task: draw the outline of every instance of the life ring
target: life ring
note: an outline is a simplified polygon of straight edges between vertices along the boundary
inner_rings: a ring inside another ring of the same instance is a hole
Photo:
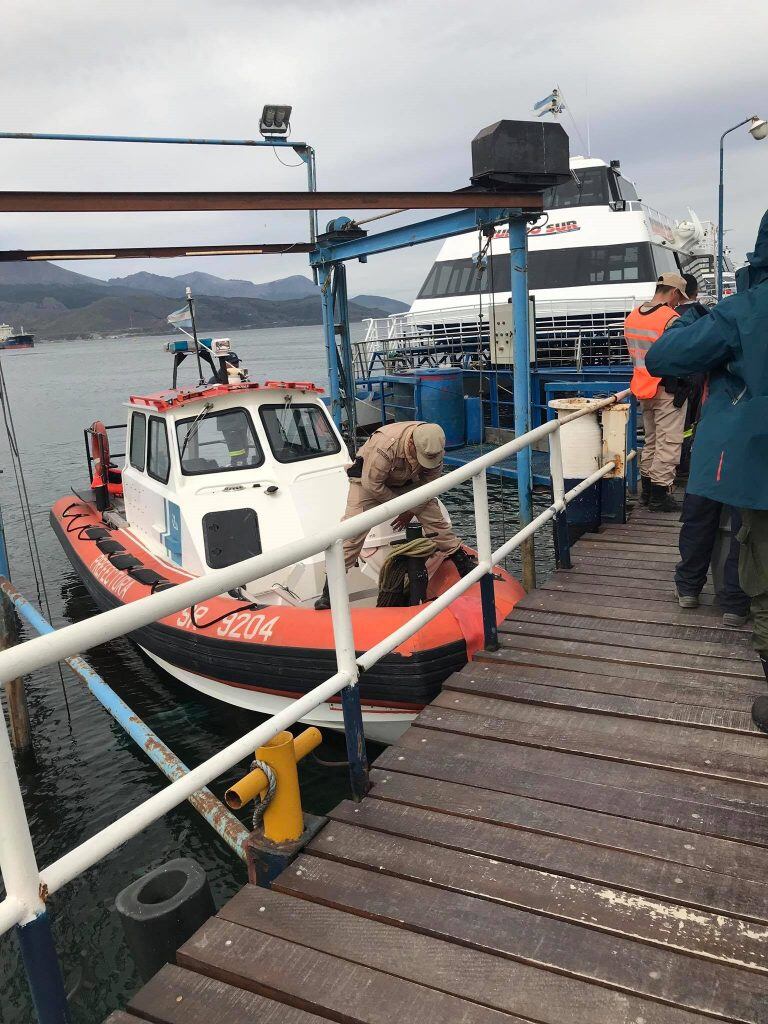
[[[103,455],[104,466],[108,467],[110,463],[110,456],[109,443],[107,431],[103,422],[97,420],[92,423],[89,429],[90,439],[90,449],[91,457],[96,465],[96,471],[100,475],[102,456]]]

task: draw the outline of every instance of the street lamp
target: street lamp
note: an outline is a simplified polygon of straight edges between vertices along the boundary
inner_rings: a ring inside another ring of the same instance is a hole
[[[724,173],[724,142],[725,136],[741,126],[749,124],[749,132],[755,140],[761,140],[768,136],[768,121],[754,115],[743,120],[722,134],[720,138],[719,163],[718,226],[717,249],[717,272],[716,285],[718,302],[723,298],[723,245],[724,191],[723,181]]]

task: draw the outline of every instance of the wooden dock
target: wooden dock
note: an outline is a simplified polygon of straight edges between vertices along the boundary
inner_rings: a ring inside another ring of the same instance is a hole
[[[713,1020],[760,1024],[768,1019],[768,741],[751,723],[750,702],[767,687],[747,630],[725,629],[711,594],[697,611],[680,611],[673,590],[678,521],[639,511],[628,526],[611,526],[578,542],[572,565],[525,598],[502,628],[502,650],[483,654],[448,681],[439,697],[374,765],[371,794],[360,804],[342,802],[323,831],[269,891],[247,886],[178,951],[177,966],[167,966],[108,1024],[137,1024],[137,1020],[181,1024],[309,1024],[319,1021],[413,1024],[686,1024]]]

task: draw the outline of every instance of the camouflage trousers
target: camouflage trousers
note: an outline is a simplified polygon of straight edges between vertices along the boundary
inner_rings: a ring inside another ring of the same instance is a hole
[[[751,599],[751,608],[754,624],[754,645],[763,659],[768,659],[768,510],[743,509],[741,513],[742,519],[742,526],[738,534],[738,539],[741,545],[739,564],[739,578],[741,587]]]

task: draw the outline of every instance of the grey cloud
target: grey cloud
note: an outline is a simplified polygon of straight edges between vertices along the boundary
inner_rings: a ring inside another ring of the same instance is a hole
[[[618,158],[650,204],[681,218],[692,204],[703,219],[716,214],[717,139],[722,130],[753,111],[768,116],[763,49],[768,13],[763,0],[749,0],[730,10],[720,2],[578,3],[560,0],[537,6],[506,0],[425,2],[338,0],[324,3],[205,0],[64,3],[5,0],[2,129],[232,137],[254,136],[262,102],[283,99],[294,103],[294,135],[316,146],[321,188],[454,188],[465,184],[470,171],[469,141],[479,128],[501,117],[529,118],[532,103],[560,82],[583,137],[590,121],[593,154]],[[283,168],[268,151],[0,142],[2,188],[87,189],[303,189],[303,170]],[[6,216],[0,229],[3,246],[211,243],[305,238],[305,219],[302,215]],[[728,239],[738,257],[751,247],[758,218],[767,205],[768,142],[759,146],[741,131],[728,137],[726,184]],[[350,271],[354,290],[412,297],[433,258],[434,246],[356,264]],[[260,280],[308,270],[304,257],[189,260],[195,269]],[[140,269],[179,274],[187,262],[94,264],[81,269],[105,277]],[[570,117],[564,118],[574,153],[584,149]],[[374,226],[378,231],[406,219],[401,216]]]

